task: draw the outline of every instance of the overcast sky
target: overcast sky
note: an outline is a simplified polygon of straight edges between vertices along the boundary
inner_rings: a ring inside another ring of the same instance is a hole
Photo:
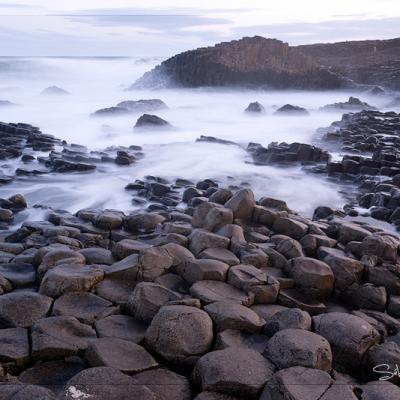
[[[144,56],[168,56],[181,51],[246,36],[260,35],[277,38],[292,44],[370,39],[380,39],[400,37],[400,0],[196,0],[130,0],[0,0],[0,56],[78,55],[85,56],[101,55]]]

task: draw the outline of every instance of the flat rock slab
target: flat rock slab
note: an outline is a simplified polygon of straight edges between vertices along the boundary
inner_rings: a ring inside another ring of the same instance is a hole
[[[89,291],[94,285],[102,280],[104,276],[104,271],[100,266],[92,265],[85,266],[76,264],[66,264],[62,265],[59,265],[53,268],[46,273],[39,288],[40,293],[45,294],[51,297],[56,297],[60,296],[64,293],[68,292],[85,291]]]
[[[70,356],[75,355],[80,351],[85,350],[93,340],[97,339],[96,332],[89,326],[81,323],[74,317],[61,316],[59,317],[50,317],[37,321],[32,328],[31,341],[32,339],[32,355],[33,359],[48,360],[58,359]]]
[[[142,347],[134,343],[122,339],[112,338],[101,338],[92,342],[85,353],[85,358],[88,362],[90,366],[95,367],[102,366],[111,367],[126,373],[132,374],[144,371],[151,368],[155,368],[159,365],[150,354]]]
[[[144,385],[140,385],[134,378],[130,377],[116,369],[109,367],[97,367],[87,369],[74,376],[66,385],[63,392],[65,400],[75,400],[80,397],[84,399],[109,400],[129,400],[133,399],[148,400],[158,400],[156,395]]]
[[[81,322],[88,324],[93,324],[95,320],[99,319],[115,311],[115,307],[111,307],[112,303],[91,293],[83,292],[70,292],[64,294],[55,301],[53,306],[52,313],[53,316],[72,316],[76,318]]]
[[[254,300],[254,295],[249,294],[230,285],[224,282],[206,280],[208,281],[200,281],[193,284],[190,289],[190,293],[193,297],[198,298],[204,303],[207,304],[219,301],[227,300],[242,304],[248,306],[252,304]]]
[[[96,321],[95,324],[95,329],[97,333],[100,338],[106,337],[113,338],[117,338],[133,342],[134,343],[139,343],[143,341],[147,327],[147,325],[137,320],[132,317],[124,315],[111,315],[107,317]]]
[[[269,361],[256,351],[244,349],[225,349],[211,352],[200,358],[195,367],[193,374],[195,381],[202,389],[234,396],[245,399],[257,399],[264,385],[272,376],[274,372],[274,367]]]
[[[36,277],[36,270],[31,264],[23,263],[9,263],[7,264],[0,264],[0,274],[10,281],[15,288],[19,288],[26,287],[33,285],[35,281]]]
[[[22,292],[13,292],[0,296],[0,326],[5,327],[29,327],[35,323],[39,319],[46,317],[49,311],[53,301],[50,297],[36,293],[30,292]]]
[[[0,329],[0,363],[14,363],[18,367],[22,366],[29,362],[30,352],[28,337],[28,330],[23,328],[10,328],[6,329]]]

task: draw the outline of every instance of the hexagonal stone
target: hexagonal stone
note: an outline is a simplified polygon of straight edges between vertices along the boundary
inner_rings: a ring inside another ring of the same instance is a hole
[[[254,302],[264,304],[273,303],[276,301],[279,291],[280,285],[278,281],[264,271],[262,271],[252,265],[247,265],[242,264],[231,267],[229,270],[228,277],[228,283],[237,288],[245,291],[254,294]]]
[[[181,299],[182,296],[158,284],[149,282],[140,282],[135,288],[126,305],[126,312],[142,322],[150,322],[154,317],[162,306],[168,302]]]
[[[332,358],[332,354],[329,342],[321,336],[305,330],[297,329],[285,329],[276,333],[268,342],[265,354],[267,358],[271,361],[280,369],[296,366],[300,366],[324,370],[329,372],[331,370]]]
[[[313,318],[314,325],[316,333],[326,338],[330,344],[332,350],[334,363],[347,368],[351,370],[359,368],[364,355],[371,346],[379,342],[380,336],[378,332],[366,321],[354,315],[336,312],[319,315]]]
[[[144,371],[158,366],[158,364],[150,354],[142,347],[132,342],[116,338],[101,338],[91,342],[85,353],[85,358],[88,362],[90,366],[95,367],[104,366],[114,368],[126,373],[132,374]]]
[[[179,274],[190,284],[200,281],[206,280],[225,281],[226,277],[229,267],[229,265],[223,262],[217,260],[209,259],[188,259],[179,269]]]
[[[107,317],[96,321],[94,326],[97,333],[100,338],[107,337],[113,338],[117,338],[130,341],[134,343],[140,343],[144,338],[145,333],[147,329],[147,325],[137,320],[132,317],[124,315],[111,315]]]
[[[236,396],[245,399],[257,399],[264,385],[273,376],[274,368],[269,361],[256,351],[244,349],[229,349],[214,351],[202,356],[196,364],[193,373],[194,380],[200,386],[202,390],[206,390]]]
[[[329,297],[333,290],[334,282],[334,276],[332,271],[328,265],[321,261],[312,258],[304,257],[298,257],[288,261],[284,268],[284,272],[289,276],[294,279],[296,286],[308,296],[319,299]]]
[[[266,319],[266,324],[264,329],[264,333],[270,337],[279,331],[286,329],[301,329],[309,331],[311,330],[312,319],[309,313],[301,310],[297,308],[292,308],[288,309],[285,309],[277,312],[269,318]]]
[[[48,313],[52,304],[53,300],[49,297],[37,293],[29,292],[22,292],[13,292],[0,296],[0,325],[3,327],[29,327],[36,321],[45,317]]]
[[[111,307],[112,303],[91,293],[83,292],[70,292],[62,295],[62,296],[55,300],[52,311],[52,316],[72,316],[76,318],[81,322],[88,324],[93,324],[97,320],[109,315],[115,311],[115,307]]]
[[[134,378],[130,377],[116,369],[109,367],[93,367],[85,370],[79,373],[69,380],[63,391],[63,399],[68,400],[84,399],[107,400],[126,400],[130,399],[151,400],[158,400],[156,395],[144,385],[140,385]]]
[[[160,369],[149,370],[134,375],[134,379],[140,384],[147,386],[152,392],[156,394],[159,400],[192,400],[191,391],[188,379],[169,370],[160,368]]]
[[[211,247],[214,248],[226,248],[229,246],[230,240],[226,237],[200,229],[196,229],[190,234],[189,238],[190,242],[189,249],[193,254],[198,255],[204,250]]]
[[[212,321],[208,314],[198,308],[178,305],[162,307],[152,321],[145,335],[145,346],[170,362],[185,363],[193,363],[200,356],[206,352],[211,348],[213,339],[213,326]]]
[[[359,387],[362,391],[362,400],[398,400],[400,397],[400,388],[392,383],[385,381],[381,381],[373,381],[369,382],[365,385]]]
[[[193,297],[198,298],[204,303],[207,304],[219,301],[227,300],[239,303],[244,305],[249,306],[254,303],[254,294],[250,293],[249,294],[230,285],[224,282],[216,281],[200,281],[193,284],[190,289],[190,293]]]
[[[88,264],[93,264],[110,265],[114,263],[115,261],[110,250],[98,247],[93,247],[89,248],[86,248],[79,251],[79,253],[83,255],[85,257],[87,265]]]
[[[144,250],[140,252],[139,259],[138,280],[143,281],[154,281],[158,277],[169,271],[175,260],[166,247],[162,246],[163,247],[152,247]]]
[[[89,326],[81,323],[74,317],[61,316],[59,317],[50,317],[38,321],[33,325],[31,337],[32,343],[32,356],[34,359],[47,360],[57,359],[75,355],[78,351],[85,350],[93,340],[97,339],[96,332]]]
[[[316,315],[325,312],[326,308],[325,304],[317,300],[313,300],[309,298],[302,293],[295,289],[285,289],[280,291],[278,298],[278,303],[287,307],[294,308],[298,308],[309,313],[311,315]]]
[[[273,233],[281,234],[285,235],[297,240],[301,239],[306,234],[308,230],[308,226],[306,224],[296,220],[292,218],[281,217],[276,219],[272,226]]]
[[[212,303],[204,307],[204,310],[209,314],[213,321],[217,331],[222,331],[227,329],[231,329],[253,333],[259,332],[266,322],[253,311],[251,309],[240,304],[228,301],[220,301],[218,302]]]
[[[332,379],[328,373],[324,371],[300,366],[295,366],[287,369],[283,369],[274,374],[272,378],[267,382],[260,398],[260,400],[269,400],[273,399],[286,400],[319,400],[329,388],[332,383]]]
[[[104,278],[104,271],[100,266],[92,265],[85,266],[76,264],[62,264],[64,265],[59,265],[53,268],[46,273],[41,283],[39,291],[41,294],[45,294],[51,297],[57,297],[62,295],[63,293],[81,291],[90,291],[90,289]]]
[[[28,333],[27,329],[21,328],[10,328],[6,329],[0,329],[0,363],[12,363],[19,367],[24,365],[29,362],[30,350],[29,346]]]
[[[200,259],[212,259],[220,261],[225,263],[229,265],[230,266],[236,265],[240,263],[240,261],[236,256],[234,253],[229,250],[222,248],[207,248],[200,253],[199,256]]]

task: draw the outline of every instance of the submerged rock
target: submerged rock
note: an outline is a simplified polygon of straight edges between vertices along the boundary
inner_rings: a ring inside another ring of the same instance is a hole
[[[254,113],[265,114],[266,111],[265,110],[264,106],[258,102],[251,102],[245,110],[246,113]]]
[[[171,127],[170,123],[163,119],[155,115],[145,114],[143,114],[137,121],[134,127],[134,129],[138,129],[149,128],[153,127],[164,128]]]
[[[346,102],[340,102],[327,105],[320,108],[320,110],[325,111],[343,111],[341,110],[350,111],[374,110],[377,110],[377,108],[366,103],[355,97],[349,97],[348,101]]]
[[[50,86],[42,91],[41,94],[44,95],[61,95],[61,96],[70,94],[69,92],[57,86]]]
[[[306,109],[299,106],[294,106],[290,104],[287,104],[277,109],[275,112],[276,115],[282,114],[287,115],[309,115],[309,113]]]

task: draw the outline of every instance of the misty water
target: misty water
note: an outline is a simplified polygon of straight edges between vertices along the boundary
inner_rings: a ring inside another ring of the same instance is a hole
[[[125,185],[147,175],[163,177],[171,181],[177,178],[196,180],[213,178],[224,184],[250,184],[258,196],[264,195],[283,199],[294,209],[309,215],[317,205],[343,206],[345,200],[340,193],[343,188],[317,175],[307,174],[299,167],[283,168],[253,165],[245,149],[249,141],[267,145],[273,141],[314,143],[317,128],[326,126],[341,118],[341,113],[318,111],[319,107],[333,102],[344,101],[351,95],[357,94],[361,99],[382,108],[388,99],[348,92],[315,92],[190,89],[147,91],[124,91],[130,84],[160,61],[156,59],[112,58],[0,58],[0,100],[8,100],[17,103],[18,107],[0,107],[0,122],[25,122],[39,127],[44,132],[73,143],[85,145],[91,150],[102,149],[112,145],[143,145],[144,157],[128,167],[101,164],[95,173],[81,174],[50,174],[34,177],[19,177],[11,184],[0,187],[0,198],[20,192],[26,196],[30,205],[40,204],[73,212],[86,207],[112,208],[127,211],[135,209],[131,202],[132,194],[124,190]],[[133,127],[139,115],[101,118],[89,117],[97,109],[116,105],[119,101],[158,98],[167,104],[169,108],[155,113],[168,121],[176,128],[167,131],[153,130],[134,132]],[[273,116],[276,108],[287,103],[302,106],[310,111],[311,116]],[[202,134],[238,142],[242,147],[194,142]],[[251,101],[259,101],[266,107],[267,115],[251,116],[242,112]],[[45,96],[40,94],[44,88],[56,85],[71,93],[66,96]],[[18,167],[20,161],[2,161],[3,171],[9,172]],[[43,212],[39,209],[29,208],[32,217]]]

